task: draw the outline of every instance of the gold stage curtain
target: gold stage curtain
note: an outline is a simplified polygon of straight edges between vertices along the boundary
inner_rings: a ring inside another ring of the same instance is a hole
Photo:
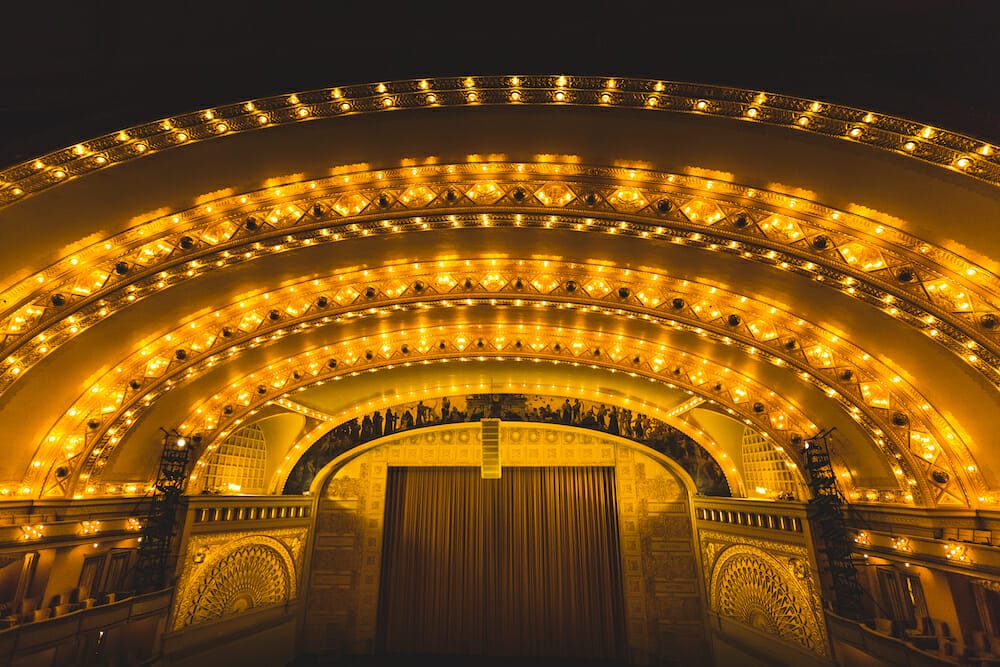
[[[552,656],[618,660],[627,657],[614,469],[593,467],[548,467],[544,468],[504,468],[502,479],[481,480],[479,468],[389,468],[387,483],[384,539],[376,651],[388,653],[416,653],[506,656]]]

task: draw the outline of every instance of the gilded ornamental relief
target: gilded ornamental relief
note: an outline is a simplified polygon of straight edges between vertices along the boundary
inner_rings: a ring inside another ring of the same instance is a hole
[[[739,622],[820,655],[829,655],[821,601],[807,550],[804,546],[709,531],[700,531],[704,577],[708,587],[711,610],[719,615]]]
[[[252,608],[288,602],[296,598],[307,534],[307,528],[270,530],[267,535],[250,532],[226,532],[192,536],[187,547],[182,571],[178,581],[172,628],[178,630],[191,625],[244,612]]]

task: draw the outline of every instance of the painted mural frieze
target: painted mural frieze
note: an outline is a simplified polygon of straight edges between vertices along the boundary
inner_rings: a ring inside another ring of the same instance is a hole
[[[538,395],[510,394],[479,394],[470,396],[444,397],[426,403],[422,400],[377,410],[341,423],[315,442],[299,460],[289,475],[284,487],[284,494],[298,494],[308,490],[318,471],[337,456],[363,444],[394,433],[443,424],[477,422],[484,418],[493,417],[512,422],[530,422],[569,425],[619,436],[644,444],[676,461],[692,477],[700,495],[731,497],[729,484],[722,468],[709,452],[680,430],[648,415],[594,401],[561,399]],[[677,495],[667,480],[648,481],[646,491],[654,495]]]

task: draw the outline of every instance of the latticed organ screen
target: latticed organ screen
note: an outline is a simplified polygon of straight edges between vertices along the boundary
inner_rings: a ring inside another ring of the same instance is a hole
[[[788,467],[787,459],[775,447],[773,443],[768,441],[758,432],[750,428],[745,428],[742,437],[742,453],[745,479],[749,491],[773,497],[785,493],[795,495],[798,485],[795,471]]]
[[[235,432],[227,438],[214,455],[209,459],[206,488],[212,491],[226,492],[260,493],[264,492],[264,482],[266,463],[266,445],[263,432],[257,425],[249,425]]]

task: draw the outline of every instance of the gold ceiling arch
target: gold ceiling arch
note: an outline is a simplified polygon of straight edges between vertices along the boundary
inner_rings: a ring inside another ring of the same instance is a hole
[[[1000,279],[990,272],[881,223],[827,209],[807,216],[809,201],[701,178],[685,177],[684,187],[662,184],[678,182],[676,175],[648,174],[637,182],[635,169],[609,169],[602,189],[591,168],[586,182],[566,171],[581,171],[577,165],[463,164],[462,168],[479,179],[456,183],[454,164],[432,169],[441,181],[432,180],[415,168],[331,178],[355,184],[328,194],[313,181],[288,184],[257,193],[257,202],[242,194],[199,206],[189,221],[178,214],[163,215],[114,238],[93,243],[10,287],[4,319],[0,392],[18,379],[28,366],[105,317],[144,298],[215,270],[281,253],[354,238],[465,227],[518,227],[604,233],[676,244],[729,255],[804,276],[845,293],[926,334],[1000,387]],[[784,200],[784,206],[757,207],[764,193]],[[721,191],[726,184],[732,192],[726,198]],[[357,181],[374,185],[358,190]]]
[[[0,172],[0,206],[104,169],[194,143],[285,124],[308,122],[324,118],[419,108],[458,107],[489,105],[544,106],[593,106],[713,116],[784,127],[858,143],[906,156],[960,172],[994,185],[1000,184],[1000,158],[994,145],[956,133],[903,119],[824,102],[771,93],[689,83],[647,79],[541,75],[529,76],[442,77],[328,88],[248,101],[174,116],[105,135],[20,163]]]
[[[765,303],[706,284],[613,267],[551,261],[482,259],[440,261],[423,266],[397,265],[314,279],[266,291],[180,324],[170,331],[157,333],[92,384],[47,435],[48,447],[35,458],[50,461],[58,450],[65,456],[55,465],[72,468],[91,457],[81,474],[94,475],[94,465],[102,466],[142,413],[159,395],[225,361],[236,352],[345,319],[410,310],[492,304],[537,311],[541,307],[640,319],[707,338],[801,374],[803,379],[842,403],[843,409],[867,429],[873,441],[905,456],[905,473],[909,479],[926,477],[932,464],[958,480],[971,457],[947,423],[908,382],[879,360],[829,330]],[[407,331],[357,343],[358,349],[347,351],[347,341],[328,354],[339,359],[341,367],[363,362],[363,355],[373,349],[379,359],[412,359],[428,354],[444,334]],[[448,344],[449,352],[523,355],[552,353],[551,344],[511,322],[504,342],[488,336],[486,350],[474,350],[475,334],[458,332]],[[618,342],[605,343],[606,354],[627,369],[668,373],[665,344],[640,340],[630,342],[635,354],[618,353]],[[569,335],[563,344],[576,360],[603,347],[598,338],[585,344]],[[217,405],[210,422],[195,424],[188,418],[183,425],[208,434],[223,422]],[[742,400],[727,381],[725,389],[735,403],[768,401],[760,391]],[[251,378],[234,384],[239,393],[250,395]],[[798,419],[799,434],[809,436],[817,428]],[[672,299],[681,299],[683,307],[656,308]],[[949,463],[949,452],[964,458]],[[617,291],[624,288],[630,293],[624,300]],[[566,289],[571,282],[580,285],[571,292]],[[968,482],[981,491],[983,482]],[[233,398],[231,390],[225,401],[241,403]],[[418,282],[427,286],[414,295]],[[326,307],[316,306],[321,299],[329,301]],[[906,423],[893,423],[902,414]]]
[[[373,354],[371,368],[442,358],[517,357],[509,345],[491,343],[477,355],[465,354],[460,327],[449,325],[447,351],[420,350],[405,323],[455,309],[493,307],[499,312],[596,314],[615,327],[633,321],[781,366],[785,373],[768,391],[801,384],[826,395],[889,460],[901,484],[892,501],[972,504],[996,500],[976,458],[987,455],[952,414],[924,396],[921,379],[868,343],[866,334],[791,316],[796,304],[755,297],[716,277],[676,278],[661,265],[621,266],[612,258],[501,251],[468,256],[443,252],[417,262],[349,260],[317,275],[317,252],[353,248],[362,240],[418,239],[494,229],[562,239],[624,239],[653,249],[685,248],[712,264],[717,257],[758,272],[785,275],[857,304],[901,331],[917,332],[956,366],[996,390],[1000,385],[1000,278],[989,268],[907,231],[905,222],[863,207],[835,210],[807,190],[750,187],[719,171],[662,172],[643,164],[587,164],[572,156],[538,156],[532,161],[509,161],[503,155],[472,156],[462,164],[408,158],[397,168],[337,167],[327,177],[283,176],[256,190],[216,192],[184,210],[161,210],[108,226],[118,232],[93,235],[0,281],[0,401],[15,394],[79,341],[113,327],[145,301],[192,289],[222,272],[255,271],[260,277],[280,257],[301,258],[308,271],[245,291],[243,301],[215,308],[204,301],[181,318],[182,328],[145,327],[142,341],[92,370],[87,385],[40,442],[23,479],[9,482],[15,496],[103,493],[102,468],[169,391],[183,391],[210,370],[259,347],[281,351],[274,364],[292,364],[287,341],[318,335],[332,324],[384,316],[400,322],[386,352]],[[0,174],[0,209],[88,174],[187,144],[268,126],[342,115],[431,106],[527,105],[610,106],[714,116],[795,129],[914,157],[994,186],[1000,183],[995,147],[934,128],[823,103],[744,91],[651,81],[558,77],[516,77],[402,82],[296,94],[181,116],[117,133],[8,169]],[[581,328],[582,352],[605,352],[589,364],[669,381],[665,344],[661,366],[643,351],[655,338],[637,336],[619,358],[600,342],[602,324]],[[730,387],[710,390],[685,373],[690,391],[707,397],[764,429],[775,429],[771,406],[749,415]],[[562,333],[550,331],[532,357],[583,364],[571,342],[554,354]],[[343,339],[341,364],[366,371],[366,343]],[[805,436],[817,428],[793,401],[781,412]],[[255,376],[240,371],[233,395],[254,390]],[[201,420],[198,429],[224,431],[216,404],[212,424]],[[259,410],[257,396],[233,420]],[[948,482],[929,482],[931,472],[943,472]]]

